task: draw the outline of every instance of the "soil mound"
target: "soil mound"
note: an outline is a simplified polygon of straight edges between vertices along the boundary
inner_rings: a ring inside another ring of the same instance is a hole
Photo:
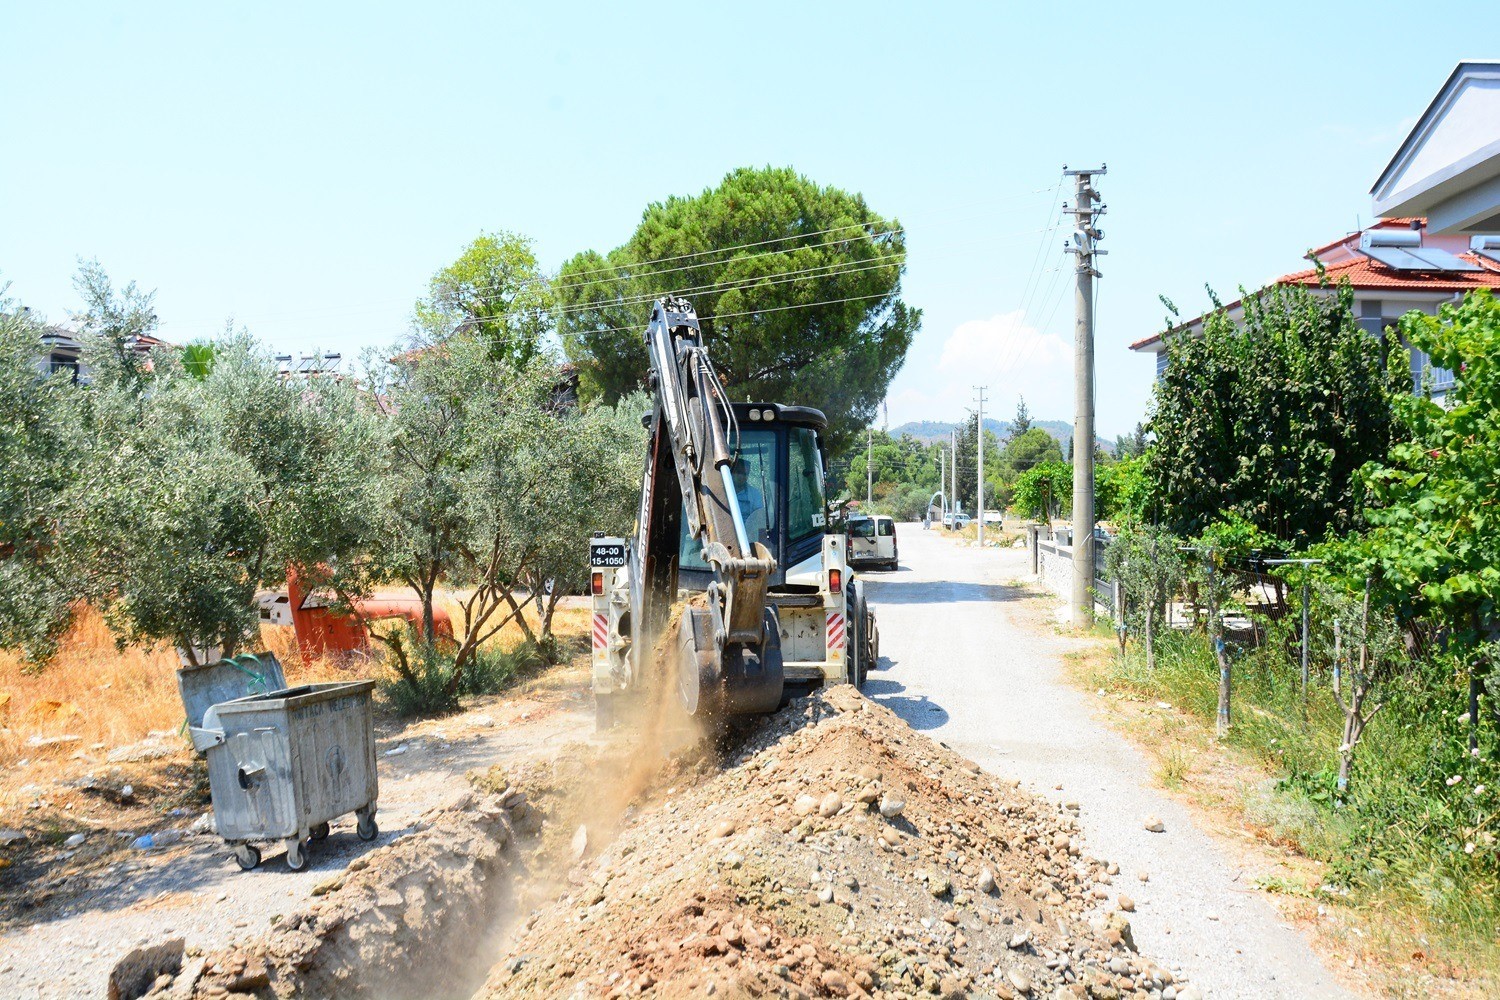
[[[1110,887],[1110,866],[1083,853],[1072,815],[998,780],[846,686],[807,697],[756,725],[715,767],[683,766],[621,818],[619,834],[593,859],[584,835],[567,894],[528,916],[478,997],[625,996],[878,996],[1116,997],[1182,989],[1167,971],[1137,954]]]

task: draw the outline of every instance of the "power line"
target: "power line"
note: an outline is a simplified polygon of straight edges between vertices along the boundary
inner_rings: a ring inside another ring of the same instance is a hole
[[[788,281],[830,278],[905,263],[906,253],[902,252],[884,257],[873,263],[866,261],[835,262],[778,274],[747,277],[682,289],[673,289],[648,293],[640,293],[618,299],[575,304],[554,308],[553,313],[561,315],[571,315],[599,308],[612,308],[649,303],[668,293],[686,297],[697,294],[708,293],[722,294],[761,284],[780,284]],[[825,274],[811,274],[807,273],[834,268]],[[860,266],[844,266],[855,264]]]
[[[729,254],[739,250],[799,239],[805,239],[847,229],[862,228],[865,223],[852,223],[845,226],[728,246],[712,248],[692,253],[605,266],[571,273],[564,282],[561,273],[554,275],[542,274],[519,282],[517,288],[524,288],[536,284],[555,284],[561,281],[566,284],[583,275],[650,267],[657,264],[668,263],[696,256],[705,256],[717,254]],[[750,260],[804,250],[833,246],[840,242],[851,242],[851,240],[826,241],[814,247],[796,247],[745,255],[735,258],[735,262]],[[331,310],[347,310],[343,305],[321,307],[264,315],[257,318],[262,320],[304,315]],[[674,268],[630,274],[632,280],[727,262],[727,261],[705,262]],[[1009,204],[1034,195],[1047,193],[1053,189],[1043,188],[991,203],[995,205]],[[871,242],[880,237],[903,234],[909,231],[907,227],[896,227],[869,234]],[[172,326],[191,326],[204,324],[188,322],[175,322]],[[504,295],[472,300],[478,302],[492,301]],[[973,212],[964,215],[967,220],[973,220]]]

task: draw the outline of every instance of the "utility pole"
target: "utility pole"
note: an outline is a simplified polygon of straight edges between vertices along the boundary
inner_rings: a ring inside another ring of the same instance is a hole
[[[977,507],[976,514],[978,519],[977,540],[981,550],[984,544],[984,485],[983,478],[984,456],[984,407],[986,386],[975,387],[977,394],[977,469],[976,473],[977,487]]]
[[[867,507],[873,506],[873,479],[872,450],[873,432],[872,428],[867,428]]]
[[[1075,418],[1073,434],[1073,576],[1071,592],[1072,621],[1076,627],[1090,623],[1092,616],[1094,577],[1094,494],[1095,400],[1093,282],[1101,274],[1094,265],[1094,257],[1107,252],[1095,249],[1104,233],[1095,226],[1106,207],[1097,201],[1093,177],[1107,173],[1104,165],[1096,169],[1069,170],[1064,166],[1064,175],[1075,177],[1075,204],[1064,208],[1074,216],[1073,244],[1067,250],[1077,257],[1075,303]]]
[[[942,453],[941,445],[939,442],[939,451],[937,456],[940,474],[940,493],[939,528],[942,529],[942,520],[946,513],[946,508],[948,500],[947,481],[947,463]]]
[[[954,520],[952,526],[956,531],[957,525],[956,518],[958,514],[957,459],[957,435],[956,427],[950,430],[950,447],[951,465],[950,484],[953,489],[954,495],[951,507]]]

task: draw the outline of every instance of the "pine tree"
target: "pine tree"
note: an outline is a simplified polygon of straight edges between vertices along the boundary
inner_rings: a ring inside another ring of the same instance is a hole
[[[1013,440],[1026,433],[1033,424],[1023,396],[1018,399],[1018,406],[1011,425],[1008,441]]]

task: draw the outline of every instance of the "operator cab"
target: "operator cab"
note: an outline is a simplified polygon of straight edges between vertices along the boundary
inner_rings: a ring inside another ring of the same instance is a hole
[[[774,587],[785,584],[789,571],[795,577],[800,564],[820,559],[827,520],[824,489],[826,417],[816,408],[764,403],[732,403],[732,409],[740,432],[732,473],[749,541],[763,543],[776,561],[776,570],[769,582]],[[701,546],[688,535],[686,518],[680,518],[678,584],[682,590],[703,591],[713,579],[713,573],[702,557]]]

